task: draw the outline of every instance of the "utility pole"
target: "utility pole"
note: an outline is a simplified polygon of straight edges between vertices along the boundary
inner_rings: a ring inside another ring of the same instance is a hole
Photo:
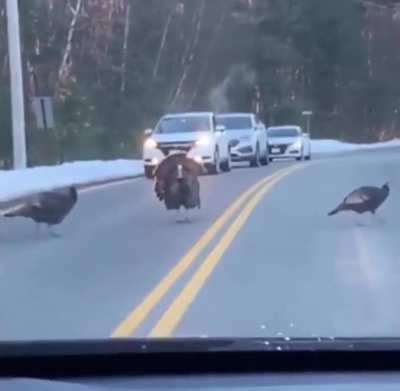
[[[26,149],[25,121],[24,104],[24,97],[21,56],[18,0],[7,0],[7,22],[8,38],[9,60],[11,87],[12,124],[13,148],[13,163],[14,169],[21,169],[26,168],[27,164]]]

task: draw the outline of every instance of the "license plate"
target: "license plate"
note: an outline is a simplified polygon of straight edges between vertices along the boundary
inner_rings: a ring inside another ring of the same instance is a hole
[[[280,153],[280,148],[272,148],[271,152],[274,153]]]

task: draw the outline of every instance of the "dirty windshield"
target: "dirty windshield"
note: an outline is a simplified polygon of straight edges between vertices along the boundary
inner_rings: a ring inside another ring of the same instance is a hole
[[[16,341],[202,337],[261,337],[289,342],[294,339],[400,337],[400,307],[397,299],[400,285],[400,0],[0,0],[0,341]]]

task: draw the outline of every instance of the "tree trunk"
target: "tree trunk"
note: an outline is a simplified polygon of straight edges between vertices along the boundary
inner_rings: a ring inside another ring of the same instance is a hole
[[[126,70],[127,64],[128,44],[130,32],[130,26],[131,22],[130,18],[131,10],[131,4],[128,0],[128,2],[126,10],[126,14],[124,30],[124,39],[122,53],[121,77],[121,85],[120,90],[122,94],[125,92],[126,88]]]
[[[179,82],[172,99],[170,103],[170,107],[173,107],[176,103],[182,92],[184,84],[187,78],[189,72],[194,60],[195,56],[195,52],[199,40],[202,24],[202,20],[204,9],[205,4],[205,0],[202,0],[199,8],[197,20],[194,37],[188,54],[184,59],[183,70]]]
[[[157,55],[156,61],[153,70],[153,81],[157,76],[161,59],[162,53],[164,49],[166,43],[166,39],[168,35],[169,29],[176,7],[173,7],[170,11],[167,18],[164,28],[163,32],[159,49]]]
[[[61,85],[65,82],[67,75],[68,65],[69,65],[72,47],[72,43],[74,35],[76,29],[76,25],[82,6],[83,0],[78,0],[74,9],[69,2],[69,7],[72,13],[72,17],[68,31],[67,42],[65,47],[63,56],[61,64],[59,68],[58,75],[58,79],[56,87],[56,96],[59,96],[60,90]]]

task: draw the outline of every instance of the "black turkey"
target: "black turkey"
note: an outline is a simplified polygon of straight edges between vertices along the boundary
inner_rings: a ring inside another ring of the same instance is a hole
[[[8,213],[4,214],[4,216],[9,218],[18,217],[30,218],[38,224],[42,223],[47,224],[52,235],[56,236],[55,232],[51,230],[52,226],[60,224],[70,212],[76,203],[78,198],[76,187],[71,187],[66,191],[50,191],[41,193],[37,196],[37,200],[25,203]]]
[[[328,217],[344,211],[352,211],[361,214],[368,212],[375,214],[376,210],[383,204],[389,195],[390,190],[388,185],[390,184],[386,183],[381,187],[365,186],[357,189],[352,192],[347,196],[345,198],[342,203],[328,214]]]

